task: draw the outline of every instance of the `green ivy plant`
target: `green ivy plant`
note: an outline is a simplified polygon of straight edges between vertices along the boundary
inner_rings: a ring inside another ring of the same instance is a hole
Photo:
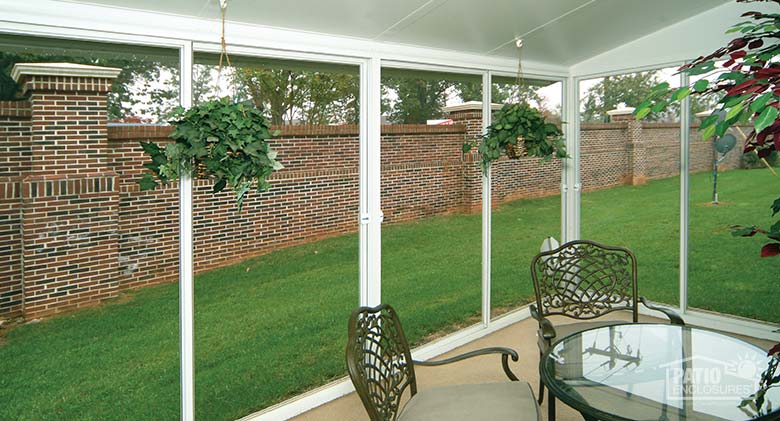
[[[138,182],[142,191],[156,188],[160,182],[164,184],[178,180],[183,173],[203,178],[208,177],[213,179],[213,193],[221,192],[229,185],[235,193],[239,213],[253,182],[257,187],[258,193],[271,187],[267,180],[271,173],[284,167],[276,160],[277,152],[271,149],[267,140],[279,133],[272,133],[262,110],[247,102],[237,103],[227,97],[201,103],[186,110],[180,106],[173,111],[171,124],[176,127],[170,136],[174,141],[162,147],[153,142],[140,142],[143,149],[152,161],[143,165],[152,172],[146,172]]]
[[[517,159],[517,148],[521,140],[528,155],[549,160],[555,157],[566,158],[565,143],[561,129],[553,123],[547,122],[541,112],[526,103],[505,104],[495,115],[492,123],[487,129],[486,134],[474,140],[465,142],[463,146],[463,152],[467,153],[476,145],[481,155],[481,162],[483,171],[487,171],[491,163],[498,160],[503,154],[513,159]]]

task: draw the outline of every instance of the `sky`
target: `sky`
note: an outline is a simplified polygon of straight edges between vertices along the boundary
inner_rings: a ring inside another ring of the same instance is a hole
[[[560,109],[562,101],[562,83],[558,82],[538,89],[538,94],[546,100],[548,108],[555,110]],[[668,81],[672,87],[679,86],[679,77],[676,73],[676,67],[672,67],[659,70],[659,76],[661,81]],[[581,101],[587,95],[587,91],[604,79],[602,78],[587,79],[580,82],[579,92]],[[460,103],[459,98],[451,98],[447,101],[447,105],[452,105]],[[582,104],[581,111],[583,111]]]
[[[676,75],[677,71],[677,67],[671,67],[658,70],[660,80],[663,81],[669,82],[671,87],[678,87],[680,84],[680,79],[679,75]],[[603,78],[595,78],[593,79],[584,80],[580,82],[580,87],[581,111],[584,111],[582,100],[587,94],[588,90],[603,80]]]

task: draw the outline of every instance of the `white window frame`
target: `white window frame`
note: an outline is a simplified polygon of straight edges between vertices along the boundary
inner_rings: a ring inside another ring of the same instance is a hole
[[[361,99],[360,122],[360,280],[360,305],[374,305],[381,302],[381,206],[380,123],[379,102],[381,98],[378,76],[382,66],[390,67],[407,66],[414,69],[473,73],[483,77],[483,128],[489,124],[491,87],[488,83],[494,75],[513,75],[514,67],[499,59],[486,60],[484,66],[474,55],[456,54],[426,49],[388,46],[368,55],[371,45],[359,40],[344,48],[322,45],[323,54],[311,52],[312,46],[327,40],[321,36],[290,32],[297,39],[311,38],[305,49],[251,47],[244,45],[230,45],[229,50],[232,54],[356,65],[360,66],[360,93]],[[173,31],[167,36],[144,35],[144,28],[121,28],[109,31],[92,30],[50,24],[56,17],[46,16],[47,25],[22,22],[33,19],[27,13],[39,12],[41,8],[19,4],[4,16],[0,33],[178,49],[180,54],[181,105],[192,105],[192,56],[194,52],[219,52],[219,43],[199,42],[195,33],[181,38],[182,31]],[[562,113],[566,126],[567,148],[573,160],[565,164],[562,174],[562,201],[561,234],[564,241],[579,238],[580,215],[579,174],[579,82],[586,79],[679,65],[673,62],[587,75],[569,75],[552,70],[546,75],[527,73],[528,78],[563,81]],[[181,270],[180,268],[182,373],[182,419],[190,420],[193,416],[193,384],[192,361],[193,351],[192,316],[194,309],[192,294],[192,252],[191,223],[192,217],[191,180],[181,180]],[[463,330],[414,350],[415,358],[427,359],[491,333],[529,316],[527,306],[497,320],[490,320],[490,174],[483,178],[482,323]],[[687,309],[687,260],[687,233],[688,218],[687,177],[687,157],[681,156],[681,234],[680,281],[681,309],[687,322],[740,333],[766,339],[780,339],[780,334],[771,331],[777,326],[756,321]],[[278,419],[296,415],[351,391],[351,384],[343,379],[247,417],[251,419]],[[74,22],[87,14],[74,11],[67,21]],[[91,6],[75,4],[67,6],[75,10],[91,10]],[[251,39],[251,30],[241,33],[242,39]],[[686,134],[681,143],[681,155],[688,142]],[[338,54],[347,50],[354,54]],[[13,21],[17,15],[21,22]]]

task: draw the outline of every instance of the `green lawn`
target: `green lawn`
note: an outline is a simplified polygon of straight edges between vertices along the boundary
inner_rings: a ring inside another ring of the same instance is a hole
[[[343,352],[347,316],[357,302],[357,235],[347,235],[277,252],[198,276],[196,286],[196,415],[204,420],[238,418],[344,374]],[[168,284],[133,292],[111,304],[12,329],[0,345],[0,419],[174,419],[178,417],[178,285]],[[777,180],[761,170],[721,173],[720,194],[725,206],[704,206],[709,194],[709,175],[705,173],[692,176],[690,292],[692,305],[780,323],[780,309],[765,297],[773,296],[779,260],[757,258],[762,239],[733,239],[725,228],[732,223],[768,223],[768,206],[777,195]],[[411,341],[418,343],[432,333],[450,330],[480,314],[480,215],[452,215],[383,228],[383,298],[398,307]],[[655,300],[676,303],[678,290],[678,178],[633,187],[629,186],[583,194],[583,237],[633,248],[639,260],[640,292]],[[496,307],[511,307],[528,301],[533,293],[527,269],[543,238],[559,232],[560,198],[552,197],[508,203],[493,212],[493,301]]]

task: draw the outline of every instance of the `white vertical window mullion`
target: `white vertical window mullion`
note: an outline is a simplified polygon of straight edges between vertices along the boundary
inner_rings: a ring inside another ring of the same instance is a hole
[[[368,280],[368,221],[369,223],[367,184],[368,171],[367,146],[369,118],[368,111],[370,60],[366,60],[360,65],[359,92],[360,100],[359,135],[359,213],[358,217],[359,231],[359,306],[368,306],[368,291],[369,287]]]
[[[679,300],[681,313],[686,313],[688,306],[688,265],[689,199],[690,141],[690,97],[686,97],[682,102],[680,110],[680,207],[680,260],[679,285],[680,293]],[[688,86],[690,81],[687,74],[681,73],[680,86]]]
[[[567,180],[568,174],[568,166],[565,160],[561,164],[562,166],[560,184],[561,216],[560,221],[560,237],[559,237],[561,244],[565,243],[568,236],[567,232],[568,222],[568,209],[569,205],[568,190],[568,184]],[[564,134],[568,140],[568,124],[569,106],[568,102],[570,97],[569,92],[569,87],[572,83],[572,78],[563,79],[563,92],[562,105],[561,109],[562,113],[561,119],[567,125]]]
[[[182,174],[179,185],[179,252],[180,256],[179,271],[180,303],[180,316],[181,402],[181,419],[185,421],[194,421],[194,307],[193,228],[193,181],[190,175]],[[193,55],[192,42],[186,42],[180,50],[180,98],[181,106],[188,108],[192,106],[192,75]]]
[[[569,77],[565,80],[563,107],[565,127],[566,148],[569,158],[563,160],[562,167],[562,187],[561,191],[562,197],[562,236],[561,243],[575,240],[580,238],[580,193],[581,189],[580,172],[580,141],[579,82],[577,78]]]
[[[485,327],[489,325],[491,317],[491,258],[492,194],[491,169],[489,166],[486,171],[482,174],[482,287],[482,322]],[[487,127],[491,124],[492,118],[492,76],[491,72],[484,72],[482,79],[483,106],[482,107],[482,125],[483,133],[487,133]]]
[[[383,218],[381,207],[381,60],[375,57],[366,60],[361,66],[360,89],[360,168],[359,172],[360,194],[360,306],[375,306],[381,303],[381,225]]]

